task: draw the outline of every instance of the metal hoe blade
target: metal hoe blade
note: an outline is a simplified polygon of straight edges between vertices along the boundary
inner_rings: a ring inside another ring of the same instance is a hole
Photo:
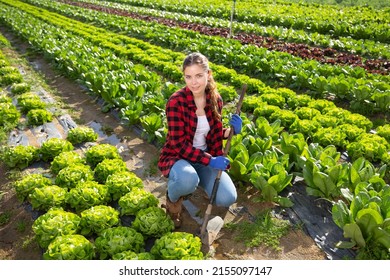
[[[207,221],[207,224],[204,232],[200,232],[199,237],[201,238],[202,244],[207,246],[209,247],[214,242],[218,235],[224,224],[224,220],[219,216],[215,216]],[[196,215],[199,211],[199,210],[195,205],[188,200],[184,200],[183,205],[186,209],[190,215],[199,225],[203,224],[204,219],[201,218]]]
[[[200,235],[201,240],[203,244],[210,247],[217,237],[218,234],[222,228],[224,224],[224,220],[220,217],[219,216],[215,216],[215,217],[209,220],[207,224],[206,231]]]

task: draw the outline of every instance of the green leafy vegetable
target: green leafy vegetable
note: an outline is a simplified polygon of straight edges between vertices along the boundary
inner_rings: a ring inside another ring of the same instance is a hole
[[[144,190],[146,189],[141,189],[135,188],[121,197],[118,202],[120,209],[121,215],[136,215],[139,210],[158,205],[159,201],[151,192]]]
[[[318,129],[313,135],[313,142],[318,143],[323,146],[334,145],[340,148],[341,148],[345,147],[347,142],[345,139],[346,139],[346,135],[343,131],[336,129],[332,127],[325,127],[327,128]]]
[[[106,180],[105,184],[108,188],[109,192],[112,197],[113,200],[117,200],[124,195],[129,192],[133,189],[138,189],[136,188],[143,189],[144,185],[142,179],[138,177],[135,173],[128,171],[121,171],[123,172],[119,172],[109,175],[108,176]]]
[[[272,114],[280,110],[282,110],[277,106],[273,105],[269,105],[265,103],[263,105],[255,108],[253,114],[258,117],[261,116],[265,117],[266,118],[270,117]]]
[[[27,167],[34,162],[38,160],[39,156],[39,149],[34,146],[29,145],[25,146],[23,145],[19,145],[17,146],[9,146],[5,147],[1,157],[5,164],[10,168],[16,168],[23,169]]]
[[[41,157],[41,159],[46,162],[51,161],[57,156],[61,153],[65,151],[70,151],[74,149],[73,145],[68,141],[64,139],[58,138],[50,138],[43,142],[40,149]]]
[[[3,103],[10,104],[12,103],[12,98],[5,94],[1,93],[0,94],[0,104],[5,104]]]
[[[365,116],[356,113],[352,113],[348,115],[348,118],[346,118],[346,122],[354,125],[363,129],[367,132],[373,127],[373,124],[371,120]]]
[[[289,127],[294,121],[298,119],[297,115],[292,111],[285,109],[279,109],[281,110],[277,110],[270,115],[270,121],[273,121],[280,120],[283,127]]]
[[[143,235],[132,228],[123,226],[119,226],[117,227],[109,228],[102,231],[95,241],[96,248],[99,254],[100,259],[105,259],[109,258],[118,253],[130,250],[138,253],[144,250],[144,239]]]
[[[33,192],[35,188],[40,188],[48,185],[52,185],[52,181],[48,178],[39,173],[33,173],[25,175],[22,179],[21,179],[14,182],[14,186],[16,191],[17,196],[19,200],[23,201]]]
[[[16,83],[11,86],[11,92],[14,94],[21,94],[30,91],[31,87],[28,83],[22,82],[20,83]]]
[[[356,141],[351,143],[347,145],[347,151],[353,160],[363,157],[370,161],[375,162],[380,161],[384,154],[387,154],[390,148],[390,144],[388,143],[386,139],[378,135],[369,133],[364,133],[357,138]]]
[[[115,260],[155,260],[155,258],[150,252],[146,252],[136,253],[132,251],[123,251],[112,256],[112,259]]]
[[[126,171],[128,170],[125,162],[121,159],[104,159],[104,160],[97,164],[94,170],[94,174],[96,181],[100,182],[101,183],[105,183],[108,176],[116,173]]]
[[[41,125],[45,123],[49,122],[53,120],[53,114],[49,111],[45,109],[32,109],[28,111],[27,115],[28,125],[35,126]]]
[[[85,210],[80,213],[81,219],[80,228],[81,226],[81,234],[86,235],[93,233],[100,233],[102,230],[118,225],[119,221],[119,212],[113,208],[109,206],[103,205],[97,205]]]
[[[165,233],[173,231],[175,227],[173,222],[169,215],[167,215],[165,211],[161,208],[156,206],[152,206],[147,208],[139,210],[134,221],[133,220],[132,227],[138,231],[147,236],[159,237],[165,234]]]
[[[94,246],[92,242],[87,239],[83,235],[75,234],[70,235],[65,235],[56,237],[49,245],[47,251],[43,255],[44,260],[94,260],[95,256]]]
[[[86,164],[85,158],[83,158],[80,154],[75,151],[66,151],[62,152],[53,159],[50,164],[50,169],[52,173],[57,174],[59,173],[59,171],[66,167],[77,164]]]
[[[283,97],[278,94],[274,93],[265,93],[260,96],[260,101],[264,102],[270,105],[278,106],[280,108],[284,107],[285,101],[284,97]]]
[[[293,133],[301,133],[306,136],[311,136],[320,128],[320,124],[317,122],[312,120],[306,119],[302,119],[304,120],[297,119],[291,124],[290,128],[290,132]]]
[[[312,120],[320,124],[322,127],[327,128],[331,128],[335,127],[339,124],[340,120],[336,117],[324,115],[316,115]]]
[[[58,186],[54,185],[48,185],[39,188],[35,188],[29,196],[29,201],[34,209],[41,210],[47,210],[53,207],[61,207],[65,206],[66,200],[65,202],[67,190]]]
[[[365,130],[362,128],[357,127],[356,125],[345,123],[346,124],[342,124],[336,127],[335,130],[337,130],[345,134],[346,135],[346,139],[350,142],[355,141],[361,134],[365,133]]]
[[[92,181],[94,178],[94,174],[90,166],[82,164],[76,163],[76,164],[68,166],[60,170],[55,179],[55,183],[59,186],[65,188],[71,189],[75,187],[80,183],[88,181]]]
[[[93,142],[97,140],[98,136],[98,135],[92,128],[84,126],[79,126],[69,130],[66,140],[70,141],[73,145],[80,144],[86,142]]]
[[[31,92],[26,92],[28,93],[24,93],[17,98],[18,104],[22,113],[28,113],[30,110],[35,109],[45,109],[46,107],[46,103],[41,100],[39,96]]]
[[[299,117],[299,119],[303,120],[304,119],[310,120],[317,116],[321,114],[320,111],[314,108],[306,107],[300,107],[294,110],[295,114]]]
[[[141,125],[144,129],[143,135],[141,136],[146,136],[148,142],[152,143],[156,138],[159,139],[158,134],[159,133],[163,132],[164,128],[163,117],[163,115],[159,114],[153,112],[153,113],[146,115],[142,116],[140,119]]]
[[[308,107],[314,108],[321,112],[322,113],[325,109],[329,110],[329,108],[335,108],[336,106],[332,101],[324,99],[312,99],[314,100],[310,100],[307,104]]]
[[[390,124],[386,124],[382,126],[378,126],[376,130],[378,135],[383,137],[384,138],[390,143]]]
[[[21,115],[18,109],[11,103],[1,103],[0,110],[0,125],[5,126],[5,125],[12,126],[16,126],[16,125],[19,121]]]
[[[101,162],[105,159],[121,159],[121,157],[116,147],[112,145],[108,144],[98,144],[87,149],[87,150],[85,154],[87,163],[91,165],[92,168],[96,167],[97,164]]]
[[[47,248],[51,242],[56,237],[60,235],[74,234],[78,232],[81,218],[77,214],[70,212],[65,211],[61,208],[51,208],[44,214],[38,217],[34,222],[32,226],[33,232],[35,233],[38,244],[43,248]]]
[[[183,232],[168,232],[154,242],[156,243],[153,246],[150,251],[156,258],[164,260],[200,260],[205,259],[201,250],[202,244],[200,238],[189,233]]]
[[[11,85],[14,83],[19,83],[23,81],[23,75],[22,77],[21,72],[20,74],[16,68],[16,71],[14,72],[7,73],[3,75],[0,76],[0,85]]]
[[[312,97],[306,94],[296,94],[287,99],[287,103],[289,107],[289,108],[296,109],[300,107],[307,107],[307,106],[311,100],[312,102],[313,98]]]
[[[80,183],[74,188],[70,190],[67,194],[66,200],[69,205],[78,212],[82,211],[94,206],[102,204],[106,204],[109,198],[108,190],[106,186],[94,181],[86,181]]]

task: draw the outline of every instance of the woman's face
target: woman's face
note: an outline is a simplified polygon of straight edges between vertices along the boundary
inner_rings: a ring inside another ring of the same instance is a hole
[[[205,71],[200,65],[196,65],[187,66],[184,71],[184,79],[187,86],[192,92],[195,95],[200,95],[205,93],[205,89],[207,85],[210,73],[209,71]]]

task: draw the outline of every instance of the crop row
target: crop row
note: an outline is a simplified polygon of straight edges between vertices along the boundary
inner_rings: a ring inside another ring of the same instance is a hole
[[[313,137],[314,136],[307,133],[313,133],[318,131],[323,134],[315,136],[314,140],[326,145],[332,143],[341,148],[345,148],[347,143],[346,140],[353,141],[359,134],[370,129],[372,125],[357,114],[355,118],[350,116],[345,110],[333,110],[332,114],[326,119],[321,119],[317,122],[318,118],[315,118],[313,123],[308,127],[299,121],[292,126],[291,130],[302,132],[309,136]],[[131,99],[135,99],[136,111],[130,109],[126,107],[127,110],[125,116],[132,116],[131,122],[132,120],[137,119],[142,109],[137,103],[140,103],[140,96],[137,97],[129,95],[129,99],[119,94],[119,87],[117,86],[115,92],[110,84],[108,87],[111,91],[102,94],[102,88],[97,90],[93,86],[95,83],[99,85],[99,79],[98,82],[87,81],[92,85],[92,89],[96,93],[102,95],[104,99],[119,107],[123,112],[123,106],[120,102],[124,104],[131,102]],[[74,32],[78,29],[78,33],[84,37],[101,44],[101,40],[105,45],[112,49],[112,44],[106,43],[109,41],[121,39],[117,37],[119,36],[109,35],[103,38],[104,31],[100,30],[93,31],[90,26],[84,27],[88,30],[81,31],[79,26],[76,30],[73,25],[66,27],[67,18],[62,26],[64,29],[72,30],[69,32]],[[281,96],[269,95],[271,93],[276,93],[273,91],[264,92],[266,88],[262,89],[263,93],[258,99],[257,105],[251,105],[255,107],[265,101],[271,105],[277,105],[283,109],[285,106],[285,99],[293,97],[293,94],[287,91],[279,91]],[[271,120],[277,117],[282,119],[284,127],[289,127],[298,119],[296,115],[289,110],[278,110],[271,118]],[[367,152],[370,156],[370,160],[380,160],[383,155],[385,163],[387,154],[382,152],[388,148],[385,140],[377,139],[379,147],[374,147],[373,151]],[[347,135],[338,131],[334,132],[331,128],[344,122],[350,123],[351,122],[358,127],[349,129],[351,134]],[[66,66],[65,69],[71,69],[77,77],[78,75],[90,77],[92,75],[85,75],[73,67],[78,63],[77,60],[72,62],[72,66]],[[267,107],[262,110],[264,112],[256,111],[269,118],[276,108],[271,106],[271,111]],[[117,55],[124,55],[124,51],[128,56],[130,51],[135,51],[130,49],[124,50],[113,47]],[[153,131],[158,130],[160,123],[156,124],[147,130],[153,133]],[[181,76],[177,68],[176,67],[177,76],[174,77],[179,80]],[[370,141],[371,138],[377,136],[370,134],[366,141]],[[317,105],[319,109],[324,110],[323,105]],[[360,143],[354,146],[362,147],[366,147]],[[365,152],[359,151],[358,155],[364,155]],[[153,54],[149,50],[148,52],[149,58]],[[56,24],[59,24],[59,20],[56,15]],[[290,100],[290,109],[296,109],[291,104]],[[321,130],[325,127],[329,127],[329,130]],[[312,116],[308,117],[311,119],[315,116],[312,111]],[[308,119],[307,115],[306,117],[301,117],[301,119]],[[216,75],[217,75],[223,71],[217,71]],[[131,39],[126,39],[127,44]],[[170,69],[175,68],[175,66],[167,68]],[[307,103],[310,100],[302,101]],[[163,109],[163,105],[160,106],[161,110]],[[72,59],[72,55],[70,57],[66,59]],[[165,62],[162,66],[166,67]],[[137,47],[136,53],[139,52]],[[120,37],[124,40],[124,36]],[[147,43],[143,43],[143,45],[147,45]],[[141,58],[140,62],[144,62]],[[154,115],[152,119],[156,119]],[[169,51],[165,53],[168,55]],[[159,57],[161,61],[161,55]],[[351,154],[357,154],[351,152]],[[257,84],[258,86],[262,84]]]
[[[288,28],[300,29],[310,32],[324,34],[331,34],[336,38],[338,37],[349,36],[356,39],[369,39],[376,41],[389,43],[390,35],[388,27],[389,21],[389,13],[386,9],[380,10],[375,10],[369,7],[355,7],[339,9],[338,7],[329,6],[309,5],[279,2],[271,4],[265,1],[237,1],[235,20],[242,22],[246,22],[261,25],[270,25]],[[201,16],[204,15],[217,18],[230,19],[232,1],[227,0],[217,1],[210,0],[206,1],[193,1],[187,0],[179,2],[172,0],[167,1],[163,0],[109,0],[113,2],[127,3],[136,6],[148,7],[160,10],[171,11]]]
[[[338,99],[351,102],[351,107],[355,110],[365,114],[376,111],[386,112],[390,110],[389,90],[389,76],[367,74],[361,67],[344,67],[328,65],[324,65],[318,62],[297,58],[289,54],[272,51],[254,46],[240,44],[237,40],[227,40],[223,38],[201,35],[197,32],[175,28],[169,28],[164,25],[105,14],[69,6],[62,4],[56,4],[42,0],[29,0],[33,3],[39,3],[50,9],[54,9],[58,13],[65,13],[70,16],[82,19],[93,24],[98,24],[117,32],[123,32],[127,35],[156,44],[169,49],[183,51],[200,51],[209,57],[214,63],[218,63],[234,69],[239,73],[267,81],[271,80],[279,86],[284,86],[301,92],[306,91],[317,98],[324,98],[330,95]],[[158,34],[167,34],[162,37]]]
[[[152,193],[144,189],[143,181],[135,174],[128,170],[117,149],[114,145],[94,143],[98,136],[92,128],[74,125],[66,131],[65,138],[49,137],[42,142],[40,148],[27,143],[14,146],[3,145],[0,149],[0,158],[7,168],[23,171],[36,162],[41,162],[46,167],[37,169],[33,167],[12,182],[17,199],[25,205],[30,205],[34,216],[38,216],[31,225],[34,238],[42,250],[44,259],[69,260],[114,259],[203,259],[200,239],[192,234],[183,232],[173,232],[174,226],[172,221],[158,205],[159,201]],[[49,123],[52,119],[42,119],[32,122],[32,112],[43,112],[48,108],[49,100],[43,101],[33,88],[38,85],[25,82],[19,70],[9,64],[6,56],[0,50],[0,85],[5,88],[0,91],[0,122],[3,132],[8,134],[15,126],[34,129]],[[10,47],[9,42],[0,35],[1,46]],[[23,125],[23,119],[27,119],[27,124]]]
[[[250,181],[256,186],[265,186],[262,190],[263,198],[268,200],[275,201],[282,205],[288,205],[288,199],[282,198],[278,195],[283,188],[289,186],[292,179],[292,172],[302,172],[311,189],[315,189],[309,178],[316,178],[314,186],[318,185],[321,180],[325,182],[318,186],[324,187],[335,185],[335,190],[330,191],[324,190],[310,193],[331,198],[344,193],[341,183],[333,182],[332,175],[336,172],[348,172],[345,170],[353,170],[350,164],[344,165],[334,164],[338,167],[331,168],[326,164],[317,169],[311,167],[311,173],[301,168],[309,168],[310,164],[305,164],[311,157],[315,158],[321,154],[321,148],[314,149],[308,145],[302,133],[289,134],[285,132],[280,134],[289,120],[290,116],[284,117],[288,110],[275,110],[275,107],[268,107],[268,111],[253,111],[258,117],[255,123],[251,123],[250,119],[244,118],[245,126],[243,135],[246,139],[240,139],[245,148],[236,143],[237,150],[231,156],[233,160],[232,165],[232,174],[236,179],[246,182]],[[88,70],[88,63],[96,63],[98,71],[104,71],[103,64],[107,67],[116,66],[110,70],[120,71],[123,66],[119,54],[123,49],[114,44],[114,39],[120,45],[125,36],[121,37],[109,32],[66,19],[43,10],[36,11],[31,6],[19,5],[19,10],[4,7],[2,17],[15,31],[28,38],[31,44],[45,52],[48,57],[57,61],[63,70],[68,69],[68,73],[80,79],[92,75],[92,72],[78,72],[74,69]],[[329,107],[330,102],[324,102],[320,100],[313,100],[308,96],[300,95],[300,97],[293,92],[284,90],[279,92],[284,94],[285,102],[291,106],[295,104],[296,109],[308,104],[312,101],[311,106],[324,112],[331,111],[339,113],[348,113],[340,110],[331,110],[334,106]],[[374,168],[370,178],[365,177],[360,179],[366,183],[359,184],[358,193],[353,188],[348,193],[348,202],[372,187],[372,177],[383,179],[386,173],[386,167],[381,167],[379,172]],[[246,99],[246,107],[249,113],[250,107],[263,108],[254,104],[258,102],[267,102],[281,99],[264,94],[265,90],[272,91],[261,83],[257,82],[261,87],[263,94]],[[381,199],[384,192],[389,186],[385,183],[381,183],[376,188],[382,188],[375,193],[370,192],[370,196]],[[129,93],[122,100],[116,96],[110,98],[115,102],[121,101],[130,103],[138,91]],[[30,9],[31,14],[44,19],[46,23],[21,12],[21,8]],[[216,75],[222,75],[227,69],[213,65],[216,69]],[[260,117],[268,114],[275,121],[271,124]],[[267,171],[278,172],[266,178],[266,169],[261,169],[261,165],[271,169]],[[366,200],[355,213],[364,210],[371,201]],[[350,215],[352,220],[348,220],[348,224],[355,223],[361,217]],[[372,232],[368,233],[362,228],[365,232],[364,239],[373,239]],[[227,73],[233,78],[243,77],[231,71]],[[271,132],[275,127],[278,131],[271,136],[263,134]],[[155,77],[144,69],[143,76]],[[131,115],[139,116],[139,112],[128,110]],[[138,58],[144,58],[141,53],[148,51],[140,49]],[[62,25],[60,30],[57,25],[47,24],[51,22]],[[252,81],[247,77],[241,84]],[[386,210],[385,206],[378,205],[378,209]],[[384,221],[377,223],[377,227],[382,227]],[[329,160],[327,156],[323,156],[325,164]],[[354,164],[366,166],[370,164],[363,160],[364,164]],[[359,118],[359,122],[365,123],[364,118]],[[112,50],[117,50],[116,55],[112,55]],[[103,72],[102,77],[108,76],[107,72]],[[80,57],[84,59],[81,63],[77,61]],[[335,153],[331,156],[337,158],[339,154]],[[12,18],[5,15],[8,11]],[[146,47],[147,43],[138,42]],[[318,174],[310,177],[306,174]],[[362,162],[358,157],[355,162]],[[165,55],[172,53],[166,50]],[[158,49],[151,46],[152,51]],[[346,116],[349,121],[351,115]],[[380,243],[382,247],[388,245]],[[164,61],[173,61],[171,58]],[[131,51],[131,47],[125,50]],[[109,90],[111,85],[107,83]],[[384,156],[388,154],[378,153]],[[34,35],[36,31],[41,32]],[[384,198],[388,199],[385,193]],[[115,65],[111,62],[115,60]],[[249,164],[244,160],[249,160]],[[329,185],[331,181],[334,185]]]
[[[162,11],[158,11],[145,8],[131,7],[121,4],[109,2],[91,1],[86,2],[62,1],[61,2],[71,5],[91,9],[105,13],[118,15],[146,21],[156,22],[171,27],[178,27],[198,32],[204,35],[214,36],[218,36],[226,38],[232,38],[244,44],[254,45],[271,50],[283,52],[287,52],[294,56],[309,59],[316,60],[322,63],[336,65],[347,65],[364,68],[367,72],[385,75],[390,72],[390,62],[383,58],[368,58],[357,54],[361,48],[361,44],[351,52],[339,51],[335,48],[325,47],[316,45],[312,46],[305,44],[278,40],[273,37],[267,37],[247,31],[241,31],[231,35],[228,26],[216,27],[214,21],[217,19],[211,18],[208,20],[203,18],[185,15],[178,15],[170,16],[170,14]],[[375,43],[378,53],[372,53],[371,57],[385,57],[389,47],[380,48],[378,43]]]
[[[310,117],[301,117],[298,121],[298,115],[291,111],[308,103],[311,98],[302,94],[300,104],[293,104],[296,94],[282,89],[275,91],[256,81],[252,82],[244,77],[240,80],[240,75],[235,76],[233,72],[229,72],[221,67],[214,67],[216,78],[226,76],[225,80],[237,81],[234,86],[238,87],[247,82],[252,90],[261,92],[260,97],[253,97],[252,102],[257,99],[257,105],[256,102],[247,107],[248,113],[265,102],[272,107],[264,107],[262,113],[258,110],[254,113],[269,117],[276,109],[275,104],[282,110],[277,110],[270,119],[281,118],[284,127],[289,127],[292,132],[301,132],[324,145],[333,143],[340,148],[345,148],[348,143],[355,140],[358,135],[372,128],[372,123],[360,115],[354,115],[345,110],[334,110],[325,117],[317,118],[308,127],[299,120],[312,119],[319,111],[313,112]],[[181,60],[184,55],[166,50],[163,55],[160,49],[139,41],[123,36],[114,35],[103,30],[81,25],[74,28],[75,24],[66,18],[61,19],[57,16],[53,16],[56,25],[61,24],[62,29],[82,36],[98,44],[103,45],[114,51],[116,55],[125,56],[144,64],[149,65],[152,58],[156,55],[153,66],[162,65],[161,71],[167,68],[174,71],[167,77],[178,81],[182,78],[178,67],[174,64],[169,67],[171,61]],[[92,74],[87,75],[80,69],[75,69],[74,65],[89,65],[78,63],[76,59],[64,68],[72,75],[89,78],[86,83],[96,93],[100,95],[107,101],[123,110],[125,104],[134,100],[136,107],[127,107],[124,116],[131,117],[131,123],[137,119],[142,110],[140,99],[139,92],[135,92],[135,96],[121,91],[119,87],[114,88],[110,85],[108,86],[109,92],[103,92],[104,88],[93,87],[99,82],[91,80]],[[382,156],[387,144],[385,139],[379,141],[381,147],[375,149],[370,154],[370,160],[378,160]],[[347,123],[355,125],[348,130],[353,130],[353,134],[347,137],[346,133],[335,132],[330,128]],[[119,43],[119,39],[127,45],[127,49],[113,46],[110,41]],[[149,128],[143,127],[153,135],[155,130],[159,130],[160,122]],[[163,97],[159,106],[162,111],[165,102]],[[316,107],[322,111],[325,105],[310,105]],[[129,43],[137,44],[136,47],[129,48]],[[147,57],[139,53],[143,50],[147,53]],[[231,99],[226,95],[222,95],[226,101]],[[326,101],[327,107],[334,104]],[[67,61],[74,58],[71,56],[67,56]],[[158,119],[153,116],[144,119]],[[312,135],[318,131],[322,135]],[[365,151],[359,151],[359,155],[363,155]],[[321,129],[329,126],[328,130]],[[115,84],[122,84],[121,80]],[[152,106],[145,105],[145,109]],[[375,136],[370,134],[370,138]],[[326,102],[322,99],[321,103]],[[138,109],[132,111],[132,108]]]
[[[85,32],[81,33],[88,37],[88,35],[91,39],[92,41],[94,36],[91,36],[90,33],[93,34],[89,29],[87,32]],[[366,130],[371,128],[370,125],[367,125],[367,127],[364,123],[365,121],[363,119],[363,124],[358,125],[358,127],[359,125],[362,129],[364,127]],[[281,94],[283,97],[283,93],[285,95],[284,98],[288,97],[292,94],[288,92],[282,92]],[[282,101],[284,100],[280,101],[279,102],[277,97],[273,102],[277,102],[274,104],[270,104],[272,105],[276,105],[284,102]],[[115,91],[110,98],[112,100],[114,100],[116,96],[115,95]],[[97,37],[97,41],[100,42],[101,39]],[[284,125],[288,125],[292,123],[284,123]],[[262,99],[266,98],[268,97],[267,96],[263,96]],[[109,41],[111,37],[109,38],[105,39]],[[102,33],[101,29],[100,31],[99,29],[99,33]],[[261,86],[261,84],[257,84],[257,86]],[[349,116],[346,116],[346,118],[349,118]],[[362,128],[361,126],[362,125],[364,126]],[[217,70],[217,74],[218,76],[218,72]],[[170,67],[171,69],[173,68],[171,67]],[[268,98],[268,99],[272,99],[270,98]],[[325,125],[328,126],[330,125]],[[220,72],[222,72],[221,70]],[[99,93],[98,91],[97,93]],[[108,94],[107,92],[106,94]],[[104,95],[103,97],[105,97]],[[264,101],[263,99],[262,101]],[[339,122],[338,124],[340,124]],[[119,53],[120,55],[120,52]],[[179,74],[178,75],[179,77]],[[108,101],[108,98],[107,99]]]
[[[138,15],[140,17],[145,17],[149,16],[173,21],[180,25],[189,24],[199,24],[219,29],[220,32],[224,31],[229,36],[234,36],[238,33],[246,33],[255,34],[261,36],[268,37],[267,40],[273,38],[287,42],[301,43],[313,46],[320,46],[324,48],[331,48],[336,50],[359,54],[366,57],[390,59],[390,52],[388,44],[378,42],[373,40],[364,39],[354,39],[350,37],[342,37],[334,38],[330,35],[315,33],[311,33],[306,30],[298,30],[290,28],[289,29],[278,26],[267,26],[246,22],[240,22],[234,21],[232,27],[232,34],[230,34],[230,20],[213,17],[209,16],[184,14],[179,12],[173,12],[138,6],[134,6],[130,3],[123,3],[93,0],[88,0],[68,1],[63,0],[59,1],[73,5],[98,5],[104,9],[113,8],[117,14],[125,12]]]

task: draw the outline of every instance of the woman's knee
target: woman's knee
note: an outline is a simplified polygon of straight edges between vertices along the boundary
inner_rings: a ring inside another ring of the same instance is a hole
[[[216,200],[216,204],[217,206],[228,207],[235,203],[237,199],[237,193],[235,192],[223,191],[225,192],[217,193]]]
[[[183,195],[189,194],[195,191],[199,181],[196,175],[192,174],[183,174],[181,175],[176,177],[174,184],[177,188],[181,188],[180,189],[183,193]]]
[[[168,189],[172,189],[176,193],[182,195],[186,195],[194,192],[199,183],[199,178],[195,170],[188,162],[182,160],[177,162],[171,170],[168,180]]]
[[[217,194],[216,199],[216,204],[219,206],[228,207],[237,201],[237,193],[236,188],[230,177],[225,173],[222,173],[220,184]]]

